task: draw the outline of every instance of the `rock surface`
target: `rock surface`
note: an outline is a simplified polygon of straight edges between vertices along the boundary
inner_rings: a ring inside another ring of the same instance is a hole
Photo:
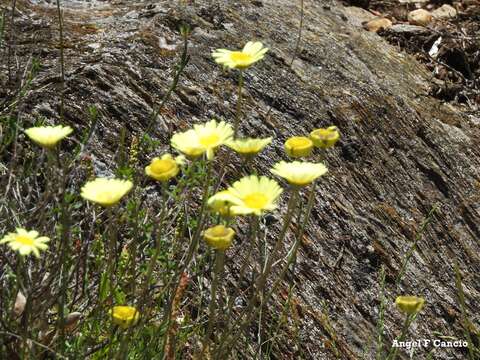
[[[217,48],[238,48],[251,39],[261,40],[271,48],[265,60],[245,74],[246,93],[245,118],[240,129],[244,135],[275,136],[274,145],[261,157],[264,173],[268,173],[268,165],[284,157],[281,145],[287,136],[307,134],[314,128],[335,124],[343,134],[338,147],[325,156],[331,173],[318,185],[317,204],[297,262],[294,297],[300,313],[300,349],[287,342],[275,350],[274,357],[285,359],[374,359],[379,291],[378,275],[381,265],[386,267],[388,299],[385,318],[386,341],[389,345],[400,332],[403,319],[392,303],[397,294],[424,295],[427,304],[407,338],[435,339],[440,335],[464,339],[453,267],[457,260],[463,274],[467,311],[474,326],[478,328],[480,307],[480,120],[428,96],[428,73],[414,58],[399,52],[377,36],[354,26],[339,3],[328,6],[317,0],[305,0],[305,23],[299,55],[291,66],[300,10],[297,2],[288,0],[240,1],[216,1],[196,0],[185,8],[170,0],[149,2],[119,0],[112,2],[96,2],[90,7],[80,2],[65,8],[66,53],[65,119],[80,134],[88,125],[87,105],[96,104],[102,115],[89,149],[94,157],[97,170],[110,173],[121,127],[126,124],[128,137],[144,130],[154,102],[165,93],[171,78],[171,70],[180,54],[181,40],[177,30],[183,20],[193,27],[190,50],[191,60],[172,98],[159,116],[159,121],[152,133],[168,149],[168,140],[172,133],[213,117],[233,120],[236,74],[223,72],[210,58],[211,50]],[[57,119],[59,112],[58,34],[54,8],[44,4],[34,5],[18,0],[16,52],[18,64],[24,66],[32,53],[41,60],[42,68],[19,111],[23,126],[28,126],[37,118]],[[435,203],[439,209],[420,241],[399,287],[395,285],[405,254],[411,246],[422,221]],[[436,349],[434,359],[466,359],[466,349]],[[431,349],[420,348],[415,353],[416,358],[423,358]],[[229,273],[234,273],[235,258],[228,256]],[[250,349],[243,349],[244,358],[255,358]]]

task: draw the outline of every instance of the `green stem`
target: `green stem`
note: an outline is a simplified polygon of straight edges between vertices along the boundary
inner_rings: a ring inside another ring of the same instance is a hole
[[[423,234],[427,227],[433,219],[433,215],[434,215],[438,208],[436,204],[430,209],[428,214],[422,223],[418,232],[417,233],[413,244],[407,252],[403,262],[398,276],[395,285],[397,286],[399,285],[405,273],[408,264],[415,251],[416,251],[418,242],[422,239]]]
[[[408,315],[405,320],[402,329],[400,336],[396,338],[396,341],[399,342],[403,341],[405,338],[408,330],[411,324],[415,319],[417,314],[415,312],[414,314]],[[395,346],[396,347],[392,347],[388,355],[385,360],[393,360],[396,358],[398,350],[399,347]]]
[[[250,299],[246,308],[240,315],[236,323],[225,332],[221,338],[217,353],[216,358],[222,358],[222,353],[226,347],[227,354],[231,349],[238,338],[234,337],[228,340],[235,326],[237,326],[240,322],[240,330],[236,333],[242,333],[248,325],[255,314],[256,315],[257,311],[253,311],[258,299],[258,292],[261,292],[265,285],[274,263],[277,254],[282,246],[298,202],[299,193],[298,189],[293,189],[292,194],[289,200],[287,211],[284,218],[284,222],[280,234],[268,259],[264,268],[255,285],[254,293]],[[243,316],[247,316],[247,318],[242,322]]]
[[[109,301],[112,306],[114,302],[115,286],[115,268],[117,245],[117,233],[115,225],[115,221],[116,217],[115,212],[112,207],[107,208],[107,212],[109,219],[109,223],[107,228],[108,232],[108,241],[109,251],[108,264],[108,268],[107,272],[109,276],[109,288],[110,290]]]
[[[170,326],[172,307],[176,291],[180,283],[182,275],[189,265],[193,257],[198,246],[199,240],[206,220],[207,208],[207,204],[210,192],[210,185],[212,173],[212,161],[208,161],[205,181],[203,185],[202,194],[202,202],[200,212],[198,216],[198,223],[195,232],[191,241],[184,260],[174,276],[175,281],[171,298],[165,310],[165,316],[163,322],[166,326],[167,330]],[[165,336],[162,348],[162,353],[165,353],[165,348],[167,344],[167,336]]]
[[[240,123],[242,112],[242,101],[243,95],[242,91],[244,83],[244,79],[243,72],[244,71],[240,70],[238,81],[237,93],[237,97],[236,112],[234,126],[234,138],[237,138],[239,125]]]
[[[155,250],[151,258],[148,266],[144,284],[143,285],[142,294],[142,298],[138,306],[138,310],[141,315],[143,308],[147,303],[147,299],[148,291],[151,280],[152,275],[159,255],[161,251],[161,232],[156,234],[156,245]],[[168,183],[163,181],[162,186],[162,200],[161,211],[157,225],[161,230],[163,223],[164,219],[167,212],[168,188]],[[144,316],[141,317],[145,320],[148,317]],[[140,323],[144,321],[140,321]]]
[[[153,106],[152,113],[151,117],[147,125],[147,127],[140,138],[139,151],[142,151],[145,144],[145,136],[151,132],[159,114],[170,97],[172,93],[176,88],[178,84],[180,77],[189,61],[190,58],[188,54],[188,43],[189,29],[182,29],[181,32],[183,39],[183,51],[181,55],[180,61],[177,65],[174,77],[171,84],[166,93],[162,98],[159,105],[157,107]]]
[[[233,307],[235,298],[239,296],[242,291],[241,291],[240,287],[244,279],[246,270],[250,264],[251,255],[255,246],[256,235],[252,232],[254,232],[253,225],[253,218],[250,224],[250,230],[249,232],[250,244],[246,254],[245,259],[238,273],[239,274],[238,279],[236,282],[237,284],[235,288],[234,292],[230,298],[227,305],[226,315],[226,319],[230,319],[232,315]]]
[[[61,197],[60,202],[60,222],[61,226],[60,261],[61,270],[60,283],[60,292],[58,304],[58,325],[60,332],[60,347],[62,353],[64,349],[65,337],[65,304],[67,297],[67,284],[69,269],[69,264],[66,262],[69,260],[70,252],[70,215],[68,211],[68,205],[65,199],[67,175],[67,170],[61,161],[59,151],[57,148],[55,152],[57,165],[61,172],[61,176],[59,189],[59,193]]]
[[[60,57],[61,77],[61,81],[60,104],[60,119],[63,123],[64,117],[64,98],[65,78],[65,71],[64,52],[64,48],[63,43],[64,45],[63,26],[63,19],[60,4],[60,0],[57,0],[57,11],[59,23],[60,45]]]
[[[217,291],[222,278],[223,274],[225,255],[224,251],[218,249],[215,254],[215,263],[214,274],[211,286],[211,297],[209,307],[209,319],[206,333],[203,341],[203,345],[202,356],[206,349],[213,332],[214,326],[216,322],[216,303]]]
[[[26,299],[25,309],[22,315],[21,326],[22,343],[21,352],[21,359],[28,359],[29,357],[27,340],[28,338],[28,324],[29,312],[27,308],[29,302],[31,301],[30,296],[27,292],[27,273],[25,264],[25,260],[23,255],[18,255],[17,271],[17,275],[18,287],[24,295]]]

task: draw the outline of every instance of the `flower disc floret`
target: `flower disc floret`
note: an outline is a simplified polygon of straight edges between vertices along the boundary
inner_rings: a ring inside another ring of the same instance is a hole
[[[420,297],[414,296],[398,296],[395,301],[396,304],[400,311],[401,311],[409,315],[411,315],[417,313],[423,308],[425,301],[425,299]]]
[[[217,250],[224,251],[231,246],[232,242],[235,232],[232,228],[226,227],[223,225],[216,225],[205,230],[203,236],[206,243],[211,247]]]
[[[312,152],[313,148],[313,142],[309,138],[305,137],[300,137],[296,136],[288,139],[285,143],[285,150],[288,156],[294,158],[305,157],[309,156]]]
[[[136,324],[138,322],[140,315],[138,311],[135,307],[127,306],[115,306],[108,311],[112,317],[113,323],[119,326],[123,329],[126,329],[131,326]]]
[[[55,147],[58,142],[73,132],[73,129],[69,126],[65,126],[60,125],[56,126],[52,126],[32,127],[24,131],[30,139],[39,145],[46,148],[51,148]]]
[[[261,42],[248,42],[241,51],[233,51],[225,49],[218,49],[212,52],[212,56],[217,63],[229,68],[234,69],[238,69],[242,70],[247,68],[263,58],[268,50]]]
[[[311,183],[319,177],[327,173],[328,169],[325,165],[320,163],[302,162],[299,161],[289,162],[282,161],[274,165],[274,166],[271,170],[272,173],[287,180],[291,184],[297,186],[305,186]]]
[[[255,155],[264,149],[267,145],[271,143],[272,139],[271,136],[267,138],[251,138],[239,139],[231,140],[226,143],[227,146],[239,154],[246,157],[250,157]]]
[[[17,228],[15,232],[9,233],[0,240],[0,244],[7,244],[12,250],[16,251],[23,256],[28,255],[33,252],[36,257],[40,257],[40,250],[45,250],[49,247],[46,243],[50,241],[49,237],[42,236],[38,237],[39,233],[33,230],[32,231],[28,231],[23,228]]]
[[[209,199],[209,204],[216,201],[225,201],[231,204],[230,208],[230,212],[235,215],[240,215],[253,214],[259,216],[268,211],[274,210],[277,206],[277,199],[283,191],[276,181],[263,176],[259,177],[255,175],[251,175],[243,178],[236,182],[229,188],[227,192],[221,192],[214,195]]]
[[[158,181],[164,182],[169,180],[174,177],[179,173],[180,169],[180,165],[184,165],[184,156],[179,156],[174,158],[169,154],[164,154],[161,158],[155,157],[148,166],[145,167],[145,171],[146,175]]]
[[[81,196],[85,199],[105,207],[108,207],[116,204],[130,191],[133,186],[132,182],[128,180],[115,179],[97,178],[95,180],[88,182],[82,187]]]
[[[327,128],[321,128],[314,130],[310,133],[310,137],[316,147],[321,148],[326,148],[333,147],[340,138],[340,134],[336,126],[331,126]]]

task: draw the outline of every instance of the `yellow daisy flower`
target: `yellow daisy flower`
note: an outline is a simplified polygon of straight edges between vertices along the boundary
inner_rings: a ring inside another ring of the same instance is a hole
[[[63,126],[59,125],[57,126],[52,126],[32,127],[24,131],[30,139],[39,145],[46,148],[52,148],[61,140],[66,137],[74,131],[70,126]]]
[[[267,145],[271,143],[272,137],[262,139],[260,138],[252,138],[238,139],[227,141],[226,145],[241,155],[247,157],[251,157],[257,154],[264,149]]]
[[[189,131],[174,134],[171,139],[171,146],[180,151],[186,155],[190,158],[196,158],[201,155],[206,151],[205,147],[200,144],[198,137],[196,133],[193,129],[187,130]]]
[[[51,240],[47,237],[43,236],[39,237],[39,233],[36,231],[28,231],[23,228],[17,228],[16,232],[7,234],[0,240],[0,244],[7,244],[12,250],[17,251],[23,256],[28,255],[33,252],[35,256],[40,257],[40,250],[45,250],[49,247],[46,243]]]
[[[211,211],[220,215],[226,217],[232,216],[230,209],[231,205],[231,203],[227,201],[219,199],[211,198],[212,200],[208,202],[208,205]],[[224,190],[216,194],[222,195],[227,194],[229,194],[228,190]]]
[[[306,137],[301,137],[295,136],[297,137],[292,137],[288,139],[285,143],[285,150],[288,156],[295,158],[303,157],[307,157],[312,153],[313,147],[313,141]]]
[[[123,329],[126,329],[131,326],[136,324],[138,322],[140,315],[135,307],[127,306],[115,306],[108,312],[112,317],[113,323],[119,326]]]
[[[184,156],[179,156],[174,158],[169,154],[165,154],[160,158],[156,157],[152,159],[151,164],[145,167],[145,171],[146,175],[158,181],[164,182],[169,180],[174,177],[179,173],[180,169],[179,165],[183,165],[185,162]]]
[[[107,207],[117,204],[121,199],[125,195],[130,191],[133,186],[132,181],[116,179],[97,178],[92,181],[87,182],[81,189],[81,196],[85,199],[101,205]]]
[[[420,297],[414,296],[398,296],[395,302],[400,311],[401,311],[409,315],[416,313],[417,313],[422,309],[424,305],[425,299]]]
[[[274,166],[271,170],[272,173],[283,178],[287,180],[290,184],[298,186],[305,186],[313,182],[314,180],[323,175],[328,171],[325,165],[320,163],[302,162],[297,161],[289,162],[282,161],[274,165]]]
[[[221,192],[214,195],[208,201],[209,204],[216,201],[225,201],[231,203],[230,212],[235,215],[240,215],[253,214],[260,216],[266,211],[274,210],[277,206],[276,202],[278,198],[283,191],[276,181],[270,179],[264,176],[259,177],[255,175],[251,175],[243,178],[236,182],[229,188],[227,192]]]
[[[182,133],[174,134],[171,140],[172,146],[187,155],[192,157],[196,157],[206,152],[208,160],[213,159],[215,149],[224,144],[233,136],[233,130],[231,126],[223,121],[217,123],[217,120],[212,120],[204,124],[198,125],[194,125],[195,128]]]
[[[261,42],[248,42],[241,51],[233,51],[225,49],[218,49],[212,52],[212,56],[217,63],[229,68],[234,69],[234,68],[242,70],[248,68],[256,62],[264,58],[265,55],[268,50]]]
[[[329,126],[331,127],[316,129],[310,133],[310,137],[316,147],[321,148],[326,148],[333,147],[340,138],[340,134],[336,126]]]
[[[203,235],[204,239],[208,245],[217,250],[225,251],[229,246],[230,248],[235,232],[232,228],[226,227],[223,225],[218,225],[213,227],[212,227],[205,230]]]

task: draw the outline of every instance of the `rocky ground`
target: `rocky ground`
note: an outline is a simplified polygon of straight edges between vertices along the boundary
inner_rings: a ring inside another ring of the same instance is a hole
[[[478,113],[480,102],[480,52],[479,48],[480,14],[480,2],[476,0],[456,1],[401,0],[376,0],[362,4],[366,10],[364,15],[369,18],[364,24],[366,28],[377,32],[393,45],[415,56],[420,62],[424,63],[432,75],[430,94],[438,99],[461,104],[464,110]]]
[[[331,173],[318,188],[314,218],[302,245],[294,279],[296,285],[294,298],[299,325],[298,339],[287,340],[275,350],[274,359],[374,359],[379,300],[379,271],[382,265],[386,268],[386,288],[388,299],[385,318],[386,344],[399,334],[403,318],[392,302],[399,293],[424,296],[427,303],[407,337],[426,339],[446,337],[464,339],[467,333],[478,347],[480,320],[480,119],[478,111],[478,8],[463,2],[456,18],[405,31],[393,28],[408,21],[408,10],[418,7],[415,3],[398,6],[392,1],[361,3],[372,15],[386,17],[395,25],[377,33],[365,30],[366,10],[331,2],[305,0],[304,26],[298,56],[293,57],[300,18],[300,1],[284,0],[190,1],[186,8],[175,1],[116,1],[64,2],[66,84],[64,118],[80,134],[88,125],[88,105],[96,104],[102,114],[88,149],[98,175],[110,175],[121,126],[127,124],[127,140],[144,130],[154,104],[165,93],[181,50],[180,23],[187,22],[193,30],[189,48],[191,59],[173,96],[161,113],[152,135],[163,143],[158,153],[168,149],[168,140],[172,133],[213,117],[233,120],[236,74],[222,72],[209,55],[214,48],[238,48],[251,39],[261,40],[271,48],[265,61],[246,73],[246,107],[241,130],[244,135],[275,136],[274,145],[261,156],[265,169],[283,156],[282,144],[289,135],[308,134],[312,129],[333,124],[343,133],[339,146],[325,157]],[[35,58],[41,67],[17,111],[20,126],[28,127],[35,118],[58,119],[60,82],[58,26],[55,7],[47,2],[17,0],[13,31],[5,31],[11,54],[7,63],[7,46],[2,43],[1,94],[3,105],[14,98],[23,74]],[[400,286],[395,285],[404,258],[425,216],[435,204],[439,206],[415,251]],[[429,352],[432,359],[467,359],[467,349],[416,349],[413,359],[424,359]],[[463,278],[469,324],[463,322],[453,270],[457,261]],[[228,254],[229,281],[235,281],[235,253]],[[250,347],[243,351],[244,358],[256,358]],[[438,2],[422,3],[421,7],[440,7]],[[12,3],[2,0],[3,9],[10,9]]]

